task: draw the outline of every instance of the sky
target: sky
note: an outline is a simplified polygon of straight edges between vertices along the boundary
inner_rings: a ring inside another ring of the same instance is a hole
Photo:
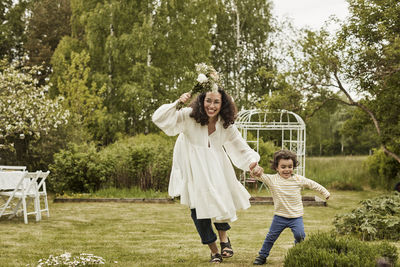
[[[273,14],[280,19],[284,17],[288,17],[292,19],[295,26],[299,28],[308,26],[314,29],[320,28],[327,19],[332,15],[334,15],[340,19],[344,19],[348,14],[348,3],[344,0],[272,0],[274,5],[273,10]]]

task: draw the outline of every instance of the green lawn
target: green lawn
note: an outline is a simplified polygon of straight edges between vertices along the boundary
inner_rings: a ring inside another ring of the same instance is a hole
[[[208,266],[209,252],[208,248],[201,244],[192,222],[188,208],[179,204],[94,203],[50,203],[51,218],[44,217],[42,221],[36,223],[32,216],[28,225],[23,224],[23,218],[7,219],[0,219],[0,266],[33,266],[40,258],[48,258],[50,254],[59,255],[65,252],[69,252],[73,254],[88,253],[103,257],[106,261],[108,266]],[[239,212],[237,221],[233,223],[229,234],[235,254],[233,258],[224,261],[223,266],[250,266],[262,243],[272,219],[273,207],[268,205],[253,205],[249,210]],[[333,229],[332,222],[335,214],[350,211],[360,200],[373,197],[385,193],[374,191],[333,191],[327,207],[305,207],[304,221],[307,234]],[[278,240],[271,252],[268,266],[282,266],[285,253],[294,244],[291,232],[287,228]],[[305,195],[312,195],[313,191],[306,191]]]

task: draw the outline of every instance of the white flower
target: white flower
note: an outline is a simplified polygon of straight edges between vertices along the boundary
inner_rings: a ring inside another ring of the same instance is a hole
[[[215,92],[213,93],[218,92],[218,85],[215,83],[213,83],[212,86],[212,92]]]
[[[200,73],[197,78],[197,81],[201,84],[202,84],[208,81],[208,79],[205,74]]]
[[[196,71],[199,73],[206,73],[208,69],[208,66],[204,63],[198,63],[200,64],[195,64]]]

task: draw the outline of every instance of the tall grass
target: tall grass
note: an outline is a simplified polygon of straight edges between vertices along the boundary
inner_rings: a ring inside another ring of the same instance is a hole
[[[336,157],[310,157],[306,158],[306,177],[311,179],[330,189],[351,190],[361,190],[364,188],[369,187],[369,181],[374,178],[368,173],[366,162],[367,156],[338,156]]]

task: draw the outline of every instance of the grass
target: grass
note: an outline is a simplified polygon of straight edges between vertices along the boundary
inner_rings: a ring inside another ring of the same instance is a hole
[[[169,197],[167,192],[162,192],[150,189],[150,190],[143,191],[136,187],[126,188],[121,189],[113,188],[102,189],[98,191],[90,193],[75,193],[67,195],[63,195],[59,197],[66,198],[167,198]]]
[[[306,160],[306,177],[315,181],[328,188],[343,190],[361,190],[368,187],[368,183],[373,177],[368,173],[368,169],[365,163],[367,156],[339,156],[337,157],[308,157]]]
[[[177,204],[99,203],[50,203],[51,218],[44,217],[40,222],[36,223],[33,217],[29,217],[29,224],[25,225],[21,216],[11,220],[0,218],[0,238],[0,266],[33,266],[40,258],[48,258],[50,254],[57,255],[67,252],[74,254],[85,253],[92,253],[105,259],[108,266],[209,266],[209,249],[201,243],[191,219],[189,209],[185,206]],[[272,219],[273,206],[265,205],[255,205],[247,210],[238,212],[238,220],[231,224],[232,228],[229,233],[235,253],[234,257],[223,262],[223,266],[250,266],[262,244]],[[306,234],[333,229],[332,222],[335,214],[349,211],[355,207],[359,201],[386,193],[366,190],[357,192],[351,191],[332,191],[332,196],[327,207],[305,207],[305,214],[304,218]],[[282,266],[286,252],[293,244],[293,239],[291,231],[287,228],[279,238],[271,251],[268,266]],[[313,191],[305,191],[305,195],[314,195]],[[400,245],[393,242],[397,247],[400,251]],[[256,194],[265,194],[265,190]]]

